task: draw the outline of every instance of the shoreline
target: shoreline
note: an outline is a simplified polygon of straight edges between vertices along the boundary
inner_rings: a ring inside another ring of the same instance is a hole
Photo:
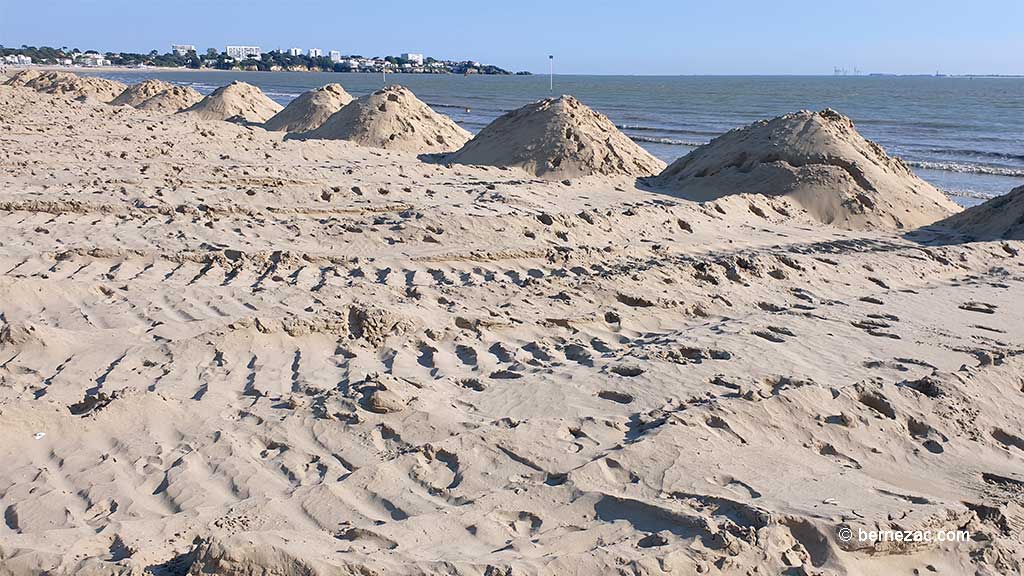
[[[996,75],[976,74],[954,75],[902,74],[867,74],[846,76],[830,74],[577,74],[555,73],[554,78],[590,77],[603,78],[749,78],[824,78],[847,79],[918,79],[931,78],[939,80],[944,79],[994,79],[1019,80],[1024,79],[1024,75]],[[339,72],[331,70],[253,70],[235,69],[223,70],[212,68],[152,67],[141,68],[112,66],[86,67],[33,64],[28,66],[18,65],[7,65],[7,70],[36,69],[75,72],[103,71],[110,72],[154,71],[159,72],[281,72],[372,75],[381,72]],[[387,72],[388,75],[425,76],[465,76],[457,73],[412,73],[399,71]],[[506,74],[470,74],[469,76],[533,77],[547,77],[545,73],[536,72],[527,75],[514,73]]]
[[[371,72],[355,71],[342,72],[330,70],[260,70],[201,68],[163,67],[130,67],[108,66],[85,67],[52,65],[11,66],[7,70],[32,69],[54,71],[63,71],[77,73],[100,72],[137,73],[156,72],[177,72],[182,73],[195,72],[199,73],[208,72],[237,73],[285,73],[308,74],[312,73],[335,74],[382,75],[380,71]],[[515,74],[497,74],[475,73],[466,75],[449,72],[439,73],[418,73],[398,71],[388,71],[386,75],[419,76],[499,76],[503,77],[516,76],[524,76]]]

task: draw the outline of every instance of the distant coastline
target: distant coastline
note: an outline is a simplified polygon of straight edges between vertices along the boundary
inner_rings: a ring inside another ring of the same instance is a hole
[[[236,68],[225,70],[205,67],[201,68],[154,66],[88,66],[41,64],[17,65],[7,64],[8,69],[32,68],[42,70],[51,70],[75,72],[241,72],[284,72],[309,73],[380,74],[380,71],[352,71],[341,72],[313,69],[295,69],[255,70]],[[882,74],[878,73],[841,76],[823,73],[818,75],[810,74],[775,75],[757,74],[685,74],[635,75],[641,77],[784,77],[788,76],[797,77],[872,78],[933,78],[964,79],[1024,79],[1024,75],[998,74],[951,74],[947,75],[921,74]],[[627,74],[575,74],[559,73],[558,76],[601,76],[616,77],[635,76]],[[423,74],[412,72],[406,72],[400,70],[388,70],[386,74]],[[528,72],[516,72],[503,75],[534,75]]]
[[[128,73],[135,72],[141,73],[152,72],[194,72],[198,73],[229,72],[243,73],[254,72],[291,72],[299,74],[308,73],[341,74],[381,74],[381,71],[349,71],[341,72],[312,69],[301,70],[293,69],[265,70],[267,71],[243,69],[238,68],[225,70],[212,68],[165,67],[155,66],[79,66],[51,65],[47,64],[39,65],[22,66],[10,65],[8,69],[21,69],[30,68],[51,71],[62,71],[78,73],[84,73],[95,72],[99,73],[108,72]],[[421,73],[406,72],[399,70],[388,70],[387,74],[417,75]],[[519,73],[506,75],[524,75]]]
[[[162,54],[155,50],[146,53],[82,51],[77,49],[25,46],[16,48],[0,46],[0,65],[18,66],[27,65],[54,66],[88,69],[106,69],[112,67],[119,69],[144,68],[194,70],[212,69],[224,71],[234,70],[243,71],[346,72],[489,75],[529,75],[529,72],[513,72],[497,66],[473,60],[452,60],[438,59],[419,53],[404,53],[398,56],[378,56],[344,55],[339,51],[332,50],[325,54],[321,49],[311,48],[305,54],[298,48],[264,51],[259,46],[226,46],[223,52],[211,47],[200,54],[192,45],[172,45],[172,51]]]

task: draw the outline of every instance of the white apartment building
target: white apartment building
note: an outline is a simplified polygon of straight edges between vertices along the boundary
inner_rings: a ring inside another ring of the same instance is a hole
[[[23,55],[10,55],[4,57],[2,61],[7,64],[16,65],[29,65],[33,63],[31,57]]]
[[[187,56],[191,52],[195,52],[196,50],[194,45],[172,44],[171,47],[173,53],[179,56]]]
[[[301,48],[293,47],[288,50],[288,54],[291,56],[299,56],[303,53]]]
[[[415,65],[422,65],[424,61],[424,55],[421,53],[404,53],[399,56],[404,60],[406,60]]]
[[[341,52],[336,50],[329,51],[329,58],[335,63],[339,63],[342,61],[342,57]]]
[[[228,56],[237,60],[243,60],[251,58],[256,59],[260,59],[262,55],[260,47],[256,46],[232,46],[226,46],[225,51]]]
[[[323,56],[323,52],[321,49],[317,48],[310,48],[308,52],[308,56],[311,58],[316,58],[321,57]]]
[[[77,64],[88,67],[97,67],[109,65],[109,61],[104,58],[104,56],[97,53],[88,53],[86,54],[82,54],[78,59]]]

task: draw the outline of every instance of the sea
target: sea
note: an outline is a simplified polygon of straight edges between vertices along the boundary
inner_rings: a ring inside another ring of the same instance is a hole
[[[426,75],[402,74],[200,71],[136,70],[82,71],[132,84],[151,77],[194,88],[204,95],[236,79],[258,86],[271,98],[284,105],[303,92],[335,81],[355,96],[367,94],[386,84],[403,84],[421,99],[474,134],[504,112],[552,95],[571,94],[609,117],[623,132],[660,159],[671,162],[728,130],[797,110],[833,108],[852,118],[860,132],[906,162],[921,176],[962,205],[970,206],[1024,184],[1024,78],[901,76],[603,76],[562,75],[550,76]]]

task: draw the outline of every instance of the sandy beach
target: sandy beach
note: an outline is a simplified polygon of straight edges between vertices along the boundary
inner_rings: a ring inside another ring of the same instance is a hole
[[[1024,239],[1008,204],[999,227],[978,224],[980,211],[954,216],[959,209],[833,111],[799,113],[727,134],[667,168],[575,99],[552,99],[501,118],[476,139],[402,90],[336,100],[339,111],[291,110],[287,118],[324,121],[320,137],[299,137],[260,126],[281,111],[246,91],[243,103],[187,95],[144,109],[106,104],[118,86],[65,83],[51,93],[27,86],[0,86],[0,560],[0,575],[234,575],[897,574],[1014,574],[1024,567]],[[957,541],[864,541],[860,532],[969,534]]]

